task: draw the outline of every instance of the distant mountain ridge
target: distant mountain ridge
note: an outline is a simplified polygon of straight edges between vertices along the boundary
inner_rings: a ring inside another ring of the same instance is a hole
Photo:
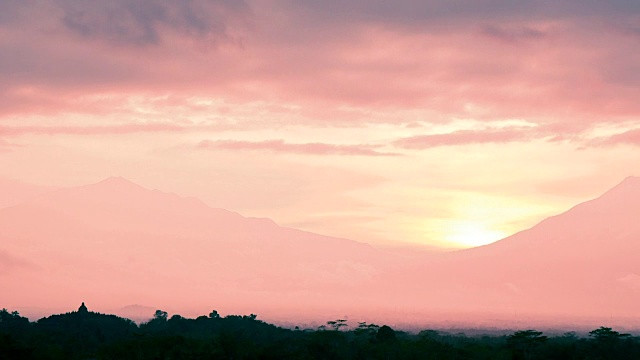
[[[640,298],[640,183],[639,177],[629,177],[599,197],[577,205],[563,213],[546,219],[529,229],[522,231],[492,244],[446,254],[436,261],[413,269],[408,273],[421,273],[420,280],[430,284],[430,292],[420,295],[435,306],[464,307],[464,300],[472,298],[474,305],[465,307],[495,311],[509,309],[513,312],[547,314],[573,314],[583,316],[595,316],[640,317],[640,312],[636,305]],[[432,298],[433,291],[440,292],[438,298]],[[418,282],[416,278],[408,278],[407,282]],[[457,290],[452,289],[451,283],[459,285]]]
[[[16,288],[6,300],[14,304],[31,307],[38,303],[36,284],[40,284],[53,304],[65,304],[75,296],[111,308],[130,302],[163,304],[177,308],[181,304],[210,304],[212,296],[221,303],[242,308],[260,292],[263,299],[302,296],[310,291],[318,304],[334,298],[334,294],[349,285],[370,282],[386,261],[381,253],[368,244],[281,227],[270,219],[246,218],[234,212],[209,207],[200,201],[154,190],[149,190],[122,178],[109,178],[99,183],[49,192],[12,207],[0,209],[0,221],[2,250],[13,256],[28,259],[41,267],[37,272],[11,267],[1,280]],[[162,291],[167,285],[173,289],[167,294]],[[35,284],[31,290],[25,283]]]
[[[81,299],[103,308],[120,308],[123,304],[140,303],[176,309],[193,309],[193,313],[225,308],[230,312],[260,312],[272,315],[350,313],[391,316],[397,312],[427,316],[440,313],[529,314],[631,318],[640,320],[640,220],[640,177],[630,177],[599,197],[575,206],[564,213],[545,219],[535,226],[492,244],[476,248],[412,259],[378,250],[368,244],[282,227],[269,219],[247,218],[230,211],[212,208],[196,199],[144,188],[123,178],[109,178],[99,183],[44,193],[16,205],[0,209],[0,286],[6,290],[3,301],[9,306],[38,307],[46,297],[48,308],[67,307]]]
[[[600,196],[594,199],[576,205],[564,213],[546,218],[531,228],[520,232],[491,244],[463,251],[480,252],[486,249],[493,249],[504,246],[523,246],[524,239],[522,233],[534,232],[536,234],[529,237],[537,239],[536,245],[540,245],[540,242],[551,237],[564,237],[568,229],[580,236],[591,234],[594,226],[599,226],[609,231],[622,233],[630,231],[640,231],[640,223],[638,215],[640,211],[640,177],[629,176],[623,181]],[[604,241],[603,236],[594,239]],[[566,243],[558,243],[554,245],[566,245]],[[518,241],[512,241],[515,237],[519,238]],[[630,241],[622,241],[628,245]],[[582,241],[582,245],[588,244]],[[604,236],[609,234],[599,234]]]
[[[0,208],[16,205],[39,195],[55,190],[55,188],[30,184],[15,180],[0,177]]]

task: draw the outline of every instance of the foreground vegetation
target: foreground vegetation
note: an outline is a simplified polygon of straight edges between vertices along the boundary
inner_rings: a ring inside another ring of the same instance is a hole
[[[331,321],[317,330],[284,329],[258,320],[255,315],[220,317],[216,311],[206,316],[190,319],[175,315],[169,318],[166,312],[158,310],[152,320],[139,326],[130,320],[88,311],[83,304],[78,311],[49,317],[32,322],[15,312],[0,310],[0,359],[436,359],[440,360],[453,359],[563,359],[640,359],[640,338],[621,333],[605,327],[591,331],[588,337],[579,337],[572,333],[549,337],[535,330],[521,330],[507,336],[466,336],[462,334],[453,335],[432,330],[427,330],[414,334],[397,331],[387,326],[362,323],[350,331],[344,320]]]

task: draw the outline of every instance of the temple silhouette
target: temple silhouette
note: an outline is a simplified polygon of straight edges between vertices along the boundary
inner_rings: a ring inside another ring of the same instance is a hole
[[[83,301],[80,307],[79,307],[77,312],[80,313],[88,313],[88,310],[84,302]]]

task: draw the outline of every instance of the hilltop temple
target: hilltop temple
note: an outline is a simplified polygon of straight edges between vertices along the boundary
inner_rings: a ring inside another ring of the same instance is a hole
[[[83,301],[80,307],[79,307],[77,312],[80,313],[88,313],[88,311],[87,307],[86,307],[84,302]]]

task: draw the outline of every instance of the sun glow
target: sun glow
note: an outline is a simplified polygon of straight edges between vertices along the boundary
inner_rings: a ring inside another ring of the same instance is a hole
[[[478,222],[468,222],[463,221],[459,222],[456,222],[452,224],[445,239],[452,244],[462,247],[473,247],[489,244],[508,236],[504,232],[492,229],[486,224]]]

